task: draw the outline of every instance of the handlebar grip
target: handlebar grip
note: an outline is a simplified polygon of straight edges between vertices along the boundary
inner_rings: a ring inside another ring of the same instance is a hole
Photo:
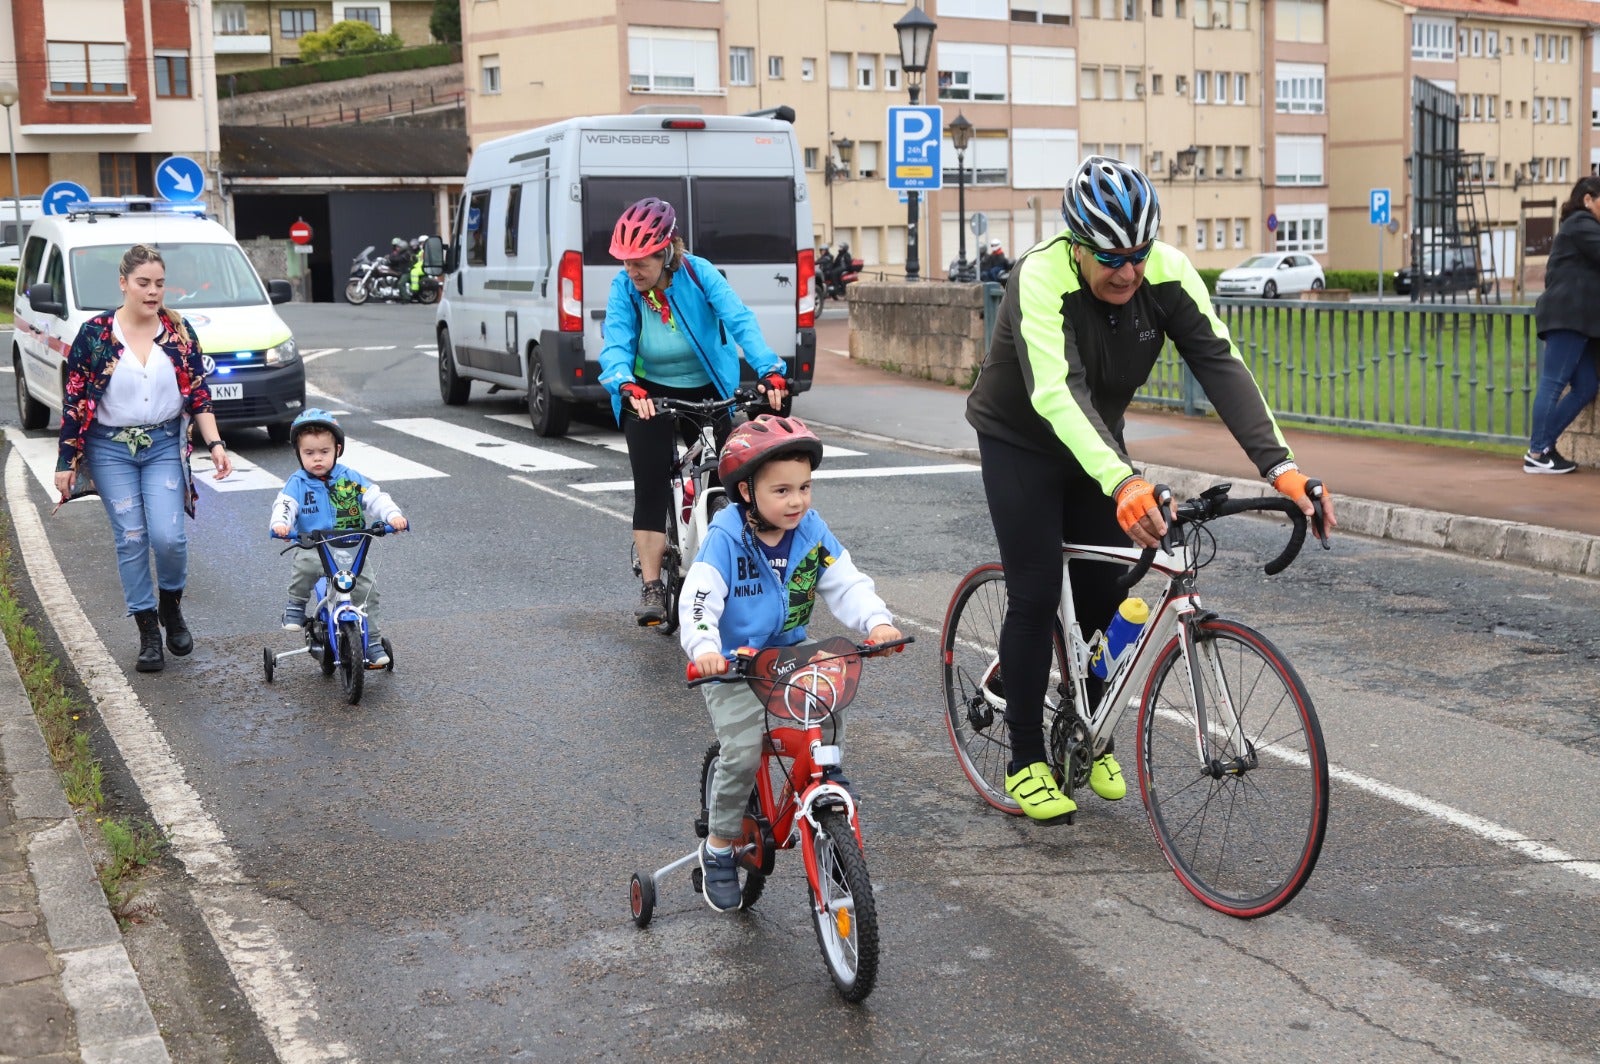
[[[686,678],[686,682],[691,683],[701,678],[697,663],[692,660],[687,662],[685,674]]]
[[[1313,514],[1311,519],[1312,531],[1324,550],[1331,550],[1326,524],[1324,499],[1326,495],[1326,489],[1320,480],[1312,479],[1307,482],[1307,491],[1313,507]]]

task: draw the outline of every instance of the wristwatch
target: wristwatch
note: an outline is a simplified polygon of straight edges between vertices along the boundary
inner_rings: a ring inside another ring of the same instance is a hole
[[[207,441],[206,445],[208,450],[211,451],[220,446],[224,446],[224,442],[219,439],[217,440]]]

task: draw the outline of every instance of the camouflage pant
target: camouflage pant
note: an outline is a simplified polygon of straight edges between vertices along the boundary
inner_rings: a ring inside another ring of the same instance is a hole
[[[306,603],[308,611],[314,609],[317,604],[313,602],[307,603],[317,579],[325,574],[316,551],[302,550],[297,553],[288,590],[289,601]],[[356,605],[364,607],[367,613],[369,638],[378,630],[376,615],[380,597],[375,587],[373,568],[370,560],[353,584],[351,598]]]
[[[726,839],[737,838],[760,764],[760,756],[765,734],[766,709],[747,683],[719,683],[704,686],[704,695],[721,747],[712,793],[708,820],[711,834]],[[823,726],[823,742],[837,744],[842,742],[843,722],[835,717]]]

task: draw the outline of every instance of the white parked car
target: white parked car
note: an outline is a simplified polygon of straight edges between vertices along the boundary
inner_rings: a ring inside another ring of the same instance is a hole
[[[1215,294],[1219,296],[1251,296],[1268,299],[1325,287],[1324,272],[1314,258],[1304,253],[1265,253],[1252,256],[1238,266],[1224,271],[1215,284]]]

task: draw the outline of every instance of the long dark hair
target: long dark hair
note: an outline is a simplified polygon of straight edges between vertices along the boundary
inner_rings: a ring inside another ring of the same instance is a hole
[[[1560,220],[1564,221],[1573,213],[1586,209],[1584,202],[1585,196],[1600,200],[1600,176],[1589,175],[1578,179],[1568,200],[1562,205],[1559,215]]]

